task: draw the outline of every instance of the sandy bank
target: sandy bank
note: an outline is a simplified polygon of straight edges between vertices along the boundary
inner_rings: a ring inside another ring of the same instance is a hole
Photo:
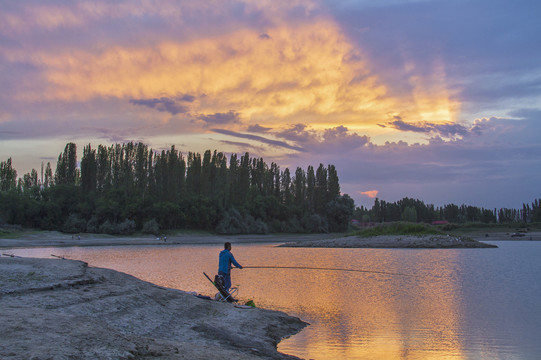
[[[99,234],[88,234],[72,235],[54,231],[40,231],[24,233],[19,237],[14,239],[0,238],[0,248],[43,247],[99,246],[149,245],[191,245],[222,244],[227,241],[233,242],[237,244],[272,243],[276,243],[293,242],[333,238],[342,236],[342,234],[295,234],[245,235],[236,235],[232,236],[209,234],[191,234],[167,235],[166,242],[162,239],[158,239],[154,236],[114,236]]]
[[[300,331],[306,324],[297,318],[278,312],[260,309],[239,309],[230,304],[200,299],[182,291],[160,287],[112,270],[89,267],[82,261],[1,257],[0,262],[0,306],[1,312],[0,349],[0,358],[7,359],[200,359],[222,358],[237,359],[288,359],[293,358],[276,351],[276,344],[282,338]]]
[[[381,235],[383,236],[365,237],[354,236],[329,239],[295,242],[279,245],[283,247],[304,247],[327,248],[494,248],[498,246],[491,245],[468,238],[443,235],[426,235],[422,236],[402,235]]]

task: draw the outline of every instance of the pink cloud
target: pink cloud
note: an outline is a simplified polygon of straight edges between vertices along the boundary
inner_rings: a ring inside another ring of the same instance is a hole
[[[370,191],[358,192],[362,195],[366,196],[370,198],[374,198],[378,195],[379,191],[380,190],[368,190]]]

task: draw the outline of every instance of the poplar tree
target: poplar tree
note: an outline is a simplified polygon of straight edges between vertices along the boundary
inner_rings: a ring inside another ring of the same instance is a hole
[[[89,144],[83,148],[83,156],[81,160],[81,187],[84,193],[88,193],[96,191],[97,181],[97,171],[96,154],[96,150],[92,149],[90,144]]]
[[[8,191],[16,188],[17,184],[17,174],[16,170],[12,166],[12,161],[11,156],[9,159],[0,163],[0,191]]]
[[[327,183],[327,170],[321,163],[316,171],[315,196],[315,211],[319,214],[323,214],[328,199],[327,190],[328,192]]]

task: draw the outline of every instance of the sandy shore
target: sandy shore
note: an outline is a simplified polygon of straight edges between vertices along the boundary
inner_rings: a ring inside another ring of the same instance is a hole
[[[314,240],[286,243],[279,246],[285,247],[304,247],[327,248],[437,248],[441,249],[446,248],[496,248],[496,245],[487,244],[467,237],[459,237],[444,235],[424,235],[420,236],[404,235],[380,235],[382,236],[364,237],[353,236],[329,239]]]
[[[330,239],[343,236],[343,234],[302,234],[238,235],[230,236],[210,234],[193,234],[167,235],[167,240],[158,239],[154,236],[114,236],[98,234],[88,234],[72,235],[54,231],[39,231],[34,233],[32,232],[23,233],[20,237],[13,239],[0,238],[0,248],[43,247],[102,246],[147,245],[191,245],[222,244],[227,241],[237,244],[272,243],[300,242],[305,241],[323,239]]]
[[[290,359],[295,358],[276,352],[276,345],[280,339],[300,331],[306,324],[299,319],[280,312],[258,309],[239,309],[230,304],[201,299],[179,290],[163,288],[112,270],[88,267],[86,263],[80,261],[52,259],[15,258],[1,257],[0,262],[0,307],[1,311],[0,358],[5,359],[207,359],[218,358],[241,359]]]

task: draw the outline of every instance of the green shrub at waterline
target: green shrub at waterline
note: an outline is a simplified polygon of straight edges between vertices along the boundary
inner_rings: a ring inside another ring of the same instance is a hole
[[[382,235],[444,235],[444,233],[436,228],[430,225],[422,223],[392,222],[394,223],[386,223],[378,225],[377,226],[357,231],[351,234],[351,236],[355,236],[368,237]]]

